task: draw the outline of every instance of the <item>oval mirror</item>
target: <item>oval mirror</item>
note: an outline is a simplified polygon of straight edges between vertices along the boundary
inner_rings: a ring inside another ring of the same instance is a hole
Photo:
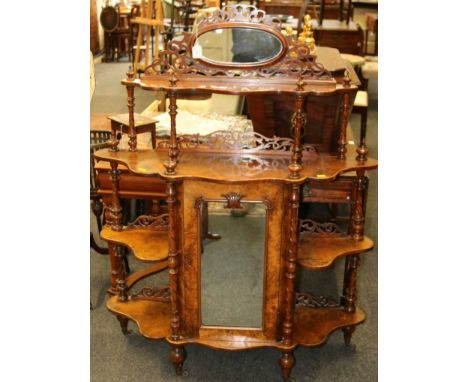
[[[244,65],[265,63],[273,60],[279,56],[283,49],[283,45],[279,38],[272,34],[259,29],[247,28],[235,28],[229,28],[215,29],[199,35],[192,49],[192,56],[209,62],[215,64],[223,65],[244,64]]]

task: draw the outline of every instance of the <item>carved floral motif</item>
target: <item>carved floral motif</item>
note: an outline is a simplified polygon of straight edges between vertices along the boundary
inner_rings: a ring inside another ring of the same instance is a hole
[[[239,194],[234,192],[230,192],[228,193],[220,195],[226,198],[226,202],[227,202],[224,208],[237,209],[238,209],[242,208],[241,203],[241,199],[247,195]]]

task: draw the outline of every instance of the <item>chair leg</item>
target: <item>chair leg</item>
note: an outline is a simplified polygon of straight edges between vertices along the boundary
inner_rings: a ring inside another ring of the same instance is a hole
[[[360,146],[366,145],[365,144],[366,140],[367,122],[367,112],[368,108],[366,107],[361,110],[361,121],[360,140]]]
[[[100,247],[95,241],[92,232],[90,232],[90,245],[92,249],[98,253],[103,255],[107,255],[109,253],[107,248]]]
[[[151,138],[152,148],[155,149],[156,149],[156,128],[154,128],[151,132]]]
[[[101,200],[99,199],[93,199],[91,205],[92,211],[96,218],[98,228],[98,232],[100,233],[102,229],[102,223],[101,218],[103,210],[103,204]]]

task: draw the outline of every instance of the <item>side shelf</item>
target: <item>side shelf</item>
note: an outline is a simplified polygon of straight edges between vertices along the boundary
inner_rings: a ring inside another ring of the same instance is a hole
[[[108,226],[104,226],[101,232],[102,239],[110,242],[128,247],[133,253],[136,258],[142,261],[154,261],[163,260],[168,257],[168,235],[166,230],[154,230],[150,228],[141,228],[125,229],[121,231],[114,231]]]
[[[369,250],[373,248],[373,241],[367,237],[360,241],[356,241],[348,236],[340,236],[336,235],[322,236],[309,233],[301,233],[299,242],[298,257],[297,261],[300,266],[304,268],[317,270],[326,268],[330,266],[336,258],[347,255],[358,254]]]
[[[296,307],[295,315],[294,340],[298,345],[313,347],[323,344],[331,333],[338,329],[350,326],[354,326],[362,323],[365,319],[365,313],[357,307],[355,313],[346,313],[341,307],[331,308],[318,308]]]
[[[125,302],[121,302],[118,300],[118,296],[111,296],[107,303],[107,308],[112,312],[116,314],[121,315],[135,322],[137,325],[141,334],[150,339],[161,339],[170,335],[170,302],[145,300],[132,300]]]

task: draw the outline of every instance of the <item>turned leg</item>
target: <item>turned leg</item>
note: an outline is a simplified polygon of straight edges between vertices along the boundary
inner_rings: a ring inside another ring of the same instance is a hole
[[[281,356],[279,360],[279,364],[282,370],[282,375],[284,380],[287,381],[289,378],[291,371],[295,364],[295,358],[292,350],[289,352],[282,352]]]
[[[356,286],[357,276],[357,270],[359,263],[359,255],[350,255],[352,256],[347,256],[346,261],[344,279],[343,291],[343,295],[341,300],[344,311],[351,314],[355,312],[356,307],[355,306],[357,298],[357,290]],[[351,340],[352,335],[355,329],[355,326],[348,326],[342,329],[344,336],[344,341],[346,346],[350,346]]]
[[[172,348],[170,355],[170,359],[174,366],[177,375],[182,375],[183,364],[186,358],[186,352],[184,347],[182,346],[177,346],[173,345]]]
[[[116,316],[120,324],[122,332],[125,335],[129,334],[130,332],[128,329],[128,323],[129,319],[123,316],[119,315]]]
[[[345,346],[350,347],[351,347],[351,339],[352,335],[355,330],[356,326],[352,325],[354,326],[347,326],[342,329],[344,337]]]

